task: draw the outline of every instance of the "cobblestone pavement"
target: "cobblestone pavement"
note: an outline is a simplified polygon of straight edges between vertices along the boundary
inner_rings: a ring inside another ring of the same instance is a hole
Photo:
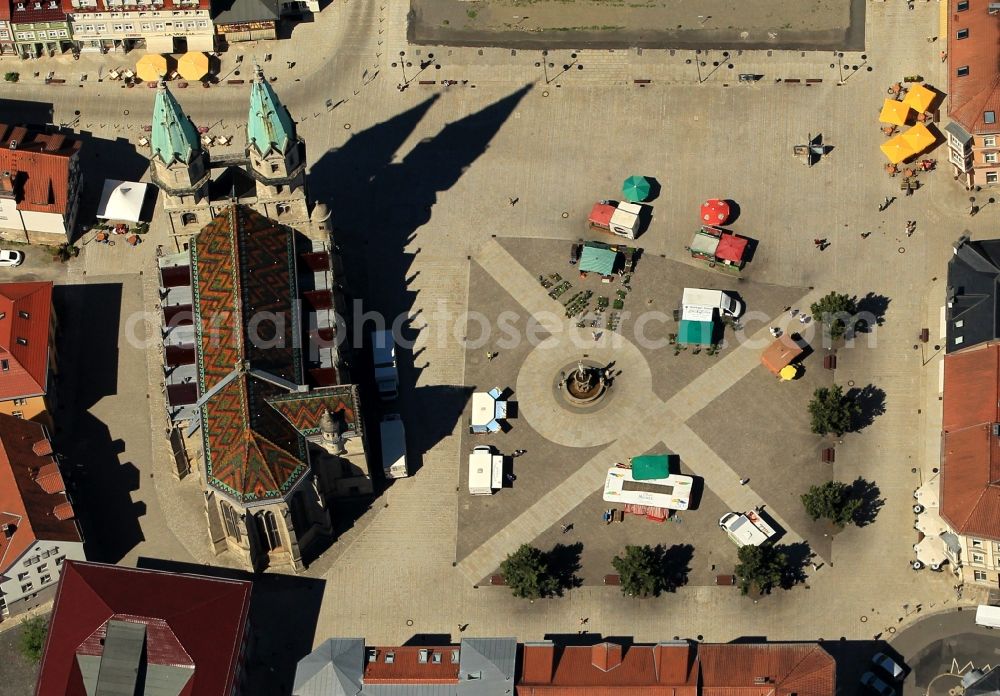
[[[877,215],[877,202],[900,191],[882,172],[876,114],[887,84],[917,72],[939,88],[947,85],[936,45],[925,40],[939,33],[938,5],[920,2],[912,13],[899,0],[869,5],[867,52],[847,55],[751,52],[729,56],[709,51],[702,68],[691,51],[579,51],[580,71],[567,51],[552,55],[543,67],[540,52],[410,47],[405,42],[406,4],[353,0],[331,4],[315,24],[298,27],[291,42],[240,46],[223,60],[224,73],[237,55],[275,54],[268,68],[308,143],[314,192],[333,203],[337,222],[355,215],[339,189],[356,185],[365,223],[344,228],[345,243],[359,249],[365,237],[392,241],[355,256],[367,266],[358,295],[390,295],[379,283],[400,282],[380,272],[384,255],[406,265],[408,304],[400,308],[416,318],[421,367],[403,371],[405,392],[461,385],[466,352],[453,333],[468,296],[470,258],[490,254],[491,235],[577,239],[580,219],[595,199],[616,194],[622,178],[637,171],[658,177],[663,186],[652,228],[640,241],[646,252],[681,261],[699,202],[713,195],[736,199],[743,209],[734,229],[760,241],[750,272],[754,282],[878,294],[891,299],[873,349],[841,350],[836,381],[885,388],[887,412],[862,434],[846,436],[837,451],[836,479],[875,478],[887,502],[874,526],[842,532],[827,564],[803,588],[752,602],[723,587],[690,587],[661,600],[627,601],[612,588],[584,587],[560,599],[530,604],[516,601],[502,588],[474,587],[469,578],[500,556],[510,541],[490,545],[476,569],[456,568],[456,489],[462,460],[458,429],[420,445],[418,474],[392,486],[370,513],[309,571],[327,582],[314,642],[332,635],[364,635],[376,642],[403,641],[415,632],[451,634],[458,623],[470,623],[468,633],[536,639],[548,633],[572,633],[585,615],[594,631],[652,640],[678,635],[725,641],[741,635],[765,635],[772,639],[867,638],[908,621],[901,605],[952,606],[948,576],[908,570],[914,534],[909,503],[920,470],[936,465],[937,366],[912,348],[920,328],[935,325],[949,245],[964,227],[980,237],[992,231],[994,206],[973,219],[966,218],[967,196],[943,170],[923,176],[924,188]],[[97,65],[86,59],[39,61],[36,70],[89,74],[83,86],[45,86],[22,66],[23,83],[5,88],[5,97],[51,100],[58,123],[74,123],[100,137],[138,139],[151,111],[152,91],[95,81]],[[143,476],[154,524],[132,554],[177,556],[224,565],[206,553],[198,486],[171,480],[160,451],[154,461],[131,457]],[[246,88],[228,85],[177,93],[197,123],[236,137],[246,109]],[[686,390],[658,406],[662,417],[697,415],[721,389],[716,379],[743,375],[757,356],[734,351],[704,376],[705,395]],[[690,450],[696,473],[728,480],[730,463],[712,454],[694,430],[679,421],[649,434]],[[81,259],[88,273],[149,269],[156,238],[130,256]],[[790,147],[819,132],[834,151],[811,170],[792,159]],[[753,503],[754,489],[719,486],[718,495],[737,509]],[[431,425],[424,401],[402,395],[403,417]],[[739,71],[765,75],[755,86],[737,86],[726,80]],[[365,166],[336,160],[365,143]],[[483,145],[470,154],[461,146],[473,129]],[[119,432],[129,445],[139,424],[122,422]],[[775,78],[824,79],[810,86],[775,82]],[[814,237],[828,237],[833,245],[822,253],[813,248]],[[901,235],[907,219],[919,221],[914,238]],[[424,80],[458,80],[452,87],[419,84]],[[364,191],[369,182],[381,182],[377,196]],[[149,392],[154,423],[158,417],[155,392]],[[142,383],[143,375],[131,368],[125,378]],[[605,459],[629,455],[610,446]],[[398,66],[400,50],[415,66]],[[424,57],[435,62],[416,74]],[[127,285],[138,303],[139,285]]]

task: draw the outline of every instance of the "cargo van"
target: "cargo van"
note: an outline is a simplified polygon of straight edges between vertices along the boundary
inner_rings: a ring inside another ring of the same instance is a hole
[[[383,467],[383,471],[386,479],[395,479],[408,477],[409,473],[407,465],[405,431],[403,422],[400,415],[395,412],[384,416],[380,425],[380,433]]]
[[[398,376],[395,352],[395,343],[392,331],[384,330],[372,332],[372,350],[375,378],[378,392],[381,400],[395,400],[398,395]]]
[[[975,622],[977,625],[993,629],[1000,628],[1000,607],[985,605],[978,605],[975,618]]]
[[[706,310],[718,309],[721,314],[737,318],[743,314],[744,308],[742,303],[724,291],[694,288],[684,288],[682,298],[682,308],[686,319],[699,320],[707,320],[703,317],[690,317],[686,315],[699,313],[699,309]]]

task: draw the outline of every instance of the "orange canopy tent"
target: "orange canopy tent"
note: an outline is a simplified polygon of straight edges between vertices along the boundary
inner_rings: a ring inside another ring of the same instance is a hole
[[[923,113],[929,110],[930,107],[937,95],[934,91],[919,83],[910,87],[905,97],[901,103],[906,105],[919,113]]]
[[[915,153],[911,148],[909,144],[904,138],[902,133],[881,144],[880,148],[885,155],[892,164],[897,164],[914,155]]]
[[[900,126],[906,125],[910,115],[910,107],[902,102],[890,99],[886,99],[878,119],[882,122]]]
[[[761,355],[761,363],[776,376],[780,376],[784,368],[792,364],[804,351],[803,347],[787,334],[776,339]]]
[[[919,123],[905,131],[900,137],[903,138],[914,155],[924,151],[930,147],[936,142],[937,138],[933,132],[923,123]]]

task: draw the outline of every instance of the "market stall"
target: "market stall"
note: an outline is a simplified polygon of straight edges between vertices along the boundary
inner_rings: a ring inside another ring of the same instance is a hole
[[[507,411],[507,402],[501,399],[502,392],[498,386],[488,392],[473,392],[470,428],[471,433],[495,433],[501,430],[500,421],[506,419]]]

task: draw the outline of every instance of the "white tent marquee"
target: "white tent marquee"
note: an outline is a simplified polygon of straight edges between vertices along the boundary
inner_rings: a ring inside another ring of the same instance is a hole
[[[147,183],[121,181],[108,179],[105,183],[96,216],[101,219],[139,222],[141,213],[147,190]]]

